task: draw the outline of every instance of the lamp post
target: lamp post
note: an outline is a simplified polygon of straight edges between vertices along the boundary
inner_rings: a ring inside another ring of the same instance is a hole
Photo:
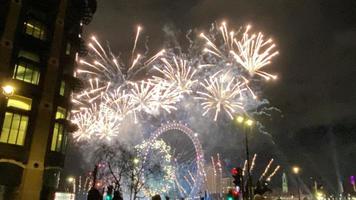
[[[248,135],[245,127],[250,128],[253,126],[254,122],[253,120],[247,117],[239,116],[236,117],[236,122],[241,125],[242,125],[244,130],[245,136],[245,148],[246,152],[247,168],[247,190],[246,194],[243,195],[247,197],[246,198],[247,200],[252,199],[251,182],[253,181],[251,180],[250,167],[249,151],[248,142]]]
[[[300,192],[300,188],[299,179],[300,167],[296,166],[293,166],[292,168],[292,172],[295,174],[297,183],[298,196],[298,200],[301,200]]]
[[[75,194],[76,192],[76,181],[75,177],[69,177],[68,176],[67,181],[72,184],[73,193]]]

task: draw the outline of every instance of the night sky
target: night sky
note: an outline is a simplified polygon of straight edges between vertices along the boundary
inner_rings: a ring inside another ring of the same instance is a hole
[[[144,26],[144,34],[150,36],[149,41],[150,47],[160,49],[161,42],[165,35],[162,27],[168,27],[176,32],[178,37],[185,34],[187,30],[194,29],[194,33],[208,29],[211,23],[226,20],[231,27],[237,28],[242,25],[253,24],[253,30],[261,30],[267,35],[273,38],[281,54],[276,57],[268,68],[267,72],[276,72],[279,77],[277,81],[266,86],[264,95],[269,99],[272,105],[280,109],[281,113],[275,112],[270,119],[265,121],[266,127],[273,137],[275,145],[266,145],[258,152],[267,152],[275,156],[285,166],[292,164],[299,164],[303,169],[304,177],[320,177],[324,183],[332,189],[336,189],[336,179],[338,172],[344,181],[346,177],[352,174],[356,175],[356,49],[356,1],[350,0],[197,0],[99,0],[97,11],[92,22],[86,29],[86,36],[93,33],[103,40],[107,40],[111,45],[114,51],[131,47],[136,24]]]

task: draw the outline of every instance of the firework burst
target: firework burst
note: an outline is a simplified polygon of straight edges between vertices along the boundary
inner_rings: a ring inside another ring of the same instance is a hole
[[[119,115],[117,115],[116,111],[108,107],[106,107],[108,106],[104,104],[102,105],[101,105],[99,110],[98,113],[98,117],[95,124],[94,125],[95,129],[94,130],[94,134],[100,139],[105,139],[110,140],[114,137],[118,135],[119,132],[120,122],[121,121]]]
[[[150,82],[144,81],[142,81],[138,83],[131,83],[132,87],[130,95],[131,97],[132,104],[135,105],[135,111],[140,111],[138,112],[144,111],[148,113],[153,113],[157,111],[158,107],[155,85]]]
[[[238,109],[243,110],[243,105],[238,99],[241,94],[241,90],[240,88],[241,84],[233,78],[229,79],[224,73],[220,75],[214,76],[209,79],[205,79],[204,82],[200,83],[203,88],[203,91],[197,91],[199,97],[195,98],[202,101],[201,104],[204,110],[203,117],[210,112],[214,112],[214,120],[216,121],[220,112],[224,111],[233,120],[233,115]]]
[[[200,84],[204,90],[196,93],[201,96],[196,99],[202,100],[201,104],[204,110],[203,116],[210,112],[215,112],[212,119],[217,120],[219,113],[224,112],[231,118],[235,112],[245,112],[258,106],[258,99],[251,85],[255,86],[259,81],[252,76],[255,74],[267,80],[271,79],[276,79],[276,76],[263,71],[260,69],[271,63],[271,59],[279,53],[274,50],[275,46],[270,39],[265,41],[262,33],[254,34],[249,34],[250,26],[247,26],[245,32],[229,30],[225,22],[218,27],[214,27],[208,34],[202,33],[200,35],[206,42],[203,52],[205,56],[205,64],[200,64],[198,67],[206,77],[203,83]],[[241,35],[241,40],[237,38]],[[223,76],[219,78],[215,76]]]
[[[140,33],[142,28],[138,26],[131,57],[131,62],[126,62],[119,56],[117,56],[111,52],[110,47],[104,48],[102,44],[93,36],[90,38],[90,42],[88,45],[91,51],[90,59],[88,61],[81,59],[78,64],[81,64],[81,68],[77,70],[77,74],[81,74],[81,77],[94,77],[104,82],[111,82],[115,86],[122,86],[126,84],[136,78],[137,74],[151,65],[154,61],[165,53],[165,50],[161,50],[152,57],[148,58],[144,55],[138,53],[136,54],[137,43],[139,39]]]
[[[225,22],[222,22],[221,26],[218,29],[219,35],[221,36],[223,45],[218,45],[214,43],[210,38],[203,33],[200,34],[200,37],[206,41],[206,46],[203,50],[203,52],[213,55],[221,59],[226,60],[228,65],[233,65],[232,61],[234,61],[238,64],[237,67],[241,67],[245,69],[251,75],[257,74],[267,80],[271,79],[275,79],[278,77],[261,70],[262,68],[271,63],[272,58],[279,54],[279,51],[274,50],[276,46],[271,39],[265,40],[264,35],[260,32],[256,34],[250,34],[249,31],[252,28],[249,24],[246,28],[240,40],[237,37],[239,31],[229,31]],[[200,65],[200,67],[213,66],[217,66],[213,64],[206,64],[204,65]],[[212,38],[216,38],[213,35]],[[242,73],[238,75],[243,75]]]
[[[164,54],[165,50],[161,50],[153,56],[149,58],[136,52],[137,50],[137,45],[142,28],[138,26],[135,38],[130,61],[127,65],[121,57],[113,55],[109,47],[105,47],[98,41],[96,37],[91,37],[88,45],[90,52],[88,60],[80,59],[78,63],[79,67],[76,71],[76,76],[83,81],[85,87],[83,91],[73,95],[72,101],[74,105],[72,122],[79,126],[78,131],[74,134],[77,140],[89,139],[95,136],[100,139],[110,139],[118,134],[120,123],[128,116],[133,114],[137,122],[136,113],[143,111],[151,113],[157,112],[158,108],[163,107],[168,110],[167,105],[170,103],[164,102],[157,102],[163,99],[156,96],[160,94],[153,83],[146,81],[135,81],[139,73],[145,70],[160,57]],[[86,120],[92,122],[87,125]],[[167,100],[167,95],[164,96]]]
[[[132,95],[126,94],[126,91],[121,89],[121,87],[111,92],[106,94],[103,98],[105,99],[104,104],[111,108],[112,110],[116,111],[116,114],[119,120],[122,121],[129,115],[132,114],[135,108],[135,104],[134,106],[132,99]]]
[[[173,110],[177,110],[176,104],[180,101],[181,97],[181,90],[178,89],[174,83],[170,83],[165,81],[161,81],[157,83],[155,83],[155,95],[158,108],[160,108],[164,110],[169,113]]]
[[[234,38],[233,42],[237,47],[238,51],[230,50],[230,52],[234,57],[236,61],[243,67],[252,75],[256,74],[268,80],[271,78],[276,80],[277,76],[273,75],[261,70],[260,69],[271,63],[271,59],[280,52],[274,50],[275,46],[272,41],[272,38],[265,41],[262,33],[260,31],[257,35],[255,34],[249,34],[250,26],[247,26],[242,38],[239,42]]]
[[[181,59],[177,59],[174,55],[173,59],[173,63],[175,64],[171,64],[166,58],[161,58],[160,60],[164,63],[162,69],[156,66],[154,66],[155,69],[160,72],[163,76],[163,78],[159,77],[154,77],[154,80],[158,82],[162,82],[164,80],[174,83],[179,90],[181,94],[191,94],[192,92],[192,86],[199,81],[195,79],[194,78],[198,70],[192,69],[187,60]]]
[[[152,115],[158,115],[162,111],[170,113],[178,110],[176,103],[183,101],[187,95],[191,95],[202,105],[202,116],[211,116],[215,122],[223,113],[232,119],[235,114],[241,112],[247,112],[257,107],[259,101],[253,89],[257,83],[256,79],[261,77],[268,80],[277,78],[276,76],[263,71],[264,67],[271,63],[271,59],[279,53],[275,50],[275,46],[270,39],[265,40],[262,33],[251,34],[249,25],[243,33],[228,30],[226,23],[222,23],[220,27],[210,31],[207,35],[203,33],[199,35],[207,42],[198,52],[189,49],[188,54],[175,55],[173,49],[162,50],[150,57],[138,53],[138,42],[143,28],[138,27],[134,38],[134,42],[129,61],[125,62],[122,58],[111,52],[109,47],[103,46],[95,37],[91,37],[88,45],[91,54],[87,60],[79,59],[79,67],[76,71],[76,76],[83,80],[85,88],[82,92],[73,95],[72,102],[74,103],[73,120],[79,127],[75,135],[78,140],[87,139],[94,137],[110,139],[119,133],[119,126],[126,117],[133,115],[136,123],[142,116],[138,114],[142,112]],[[142,76],[141,71],[150,73],[156,71],[155,75],[149,74]],[[86,119],[91,123],[85,123]]]
[[[78,128],[78,130],[77,131],[73,133],[73,137],[78,141],[91,139],[93,132],[94,127],[93,124],[95,124],[97,119],[95,113],[96,113],[95,109],[94,111],[91,109],[85,109],[81,112],[79,112],[75,114],[72,118],[72,123],[76,124]]]

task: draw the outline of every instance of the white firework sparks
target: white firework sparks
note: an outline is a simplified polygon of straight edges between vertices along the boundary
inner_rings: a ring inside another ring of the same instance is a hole
[[[168,83],[165,81],[161,81],[155,84],[155,91],[154,91],[156,99],[157,106],[162,109],[169,113],[173,110],[177,110],[177,107],[174,105],[181,100],[181,90],[178,89],[174,83]]]
[[[269,181],[271,181],[272,177],[277,173],[280,168],[279,164],[275,169],[268,177],[266,180]]]
[[[102,105],[101,105],[98,113],[98,117],[95,124],[94,134],[100,138],[98,139],[105,139],[110,140],[114,137],[118,135],[119,131],[120,123],[120,118],[113,109],[111,109],[104,104]]]
[[[111,52],[109,47],[105,47],[98,41],[96,37],[91,37],[88,45],[91,54],[87,60],[82,59],[78,61],[79,67],[76,71],[76,76],[84,82],[85,89],[77,94],[73,94],[72,101],[74,104],[73,117],[72,121],[79,126],[78,130],[74,135],[78,140],[89,139],[95,136],[100,139],[110,139],[118,134],[118,130],[121,122],[126,117],[133,113],[136,120],[136,111],[154,112],[161,103],[156,101],[160,98],[153,96],[158,94],[155,89],[152,83],[135,82],[136,76],[142,71],[150,67],[153,62],[164,54],[165,50],[160,51],[150,58],[146,59],[146,56],[136,53],[137,45],[142,27],[138,26],[131,57],[131,63],[127,64],[118,56],[116,56]],[[87,125],[86,119],[92,123]]]
[[[80,77],[93,77],[98,78],[102,81],[107,82],[112,82],[115,86],[119,85],[120,86],[125,85],[129,81],[135,78],[137,74],[151,65],[154,61],[165,53],[164,49],[160,51],[150,58],[146,59],[144,55],[138,54],[140,53],[135,54],[136,49],[138,40],[140,35],[141,27],[138,27],[132,51],[131,60],[132,62],[127,63],[122,59],[118,56],[111,52],[109,47],[105,48],[101,44],[93,35],[90,39],[91,41],[88,45],[90,49],[92,54],[89,61],[84,60],[80,60],[79,63],[82,66],[76,71]]]
[[[268,171],[270,168],[274,160],[273,158],[272,158],[267,165],[264,171],[260,177],[259,180],[261,180],[265,177],[268,172]]]
[[[149,113],[153,113],[157,112],[158,108],[157,95],[156,97],[155,85],[150,82],[146,81],[142,81],[138,83],[132,83],[132,88],[130,93],[132,104],[135,105],[135,111],[141,112],[142,111]]]
[[[123,121],[126,117],[134,112],[135,106],[133,103],[131,95],[126,94],[126,91],[121,89],[121,87],[109,93],[108,93],[103,97],[105,100],[105,104],[113,110],[115,111],[117,116],[120,121]]]
[[[214,112],[214,121],[216,121],[220,112],[225,112],[233,120],[233,114],[239,110],[243,110],[243,106],[241,102],[239,97],[241,94],[241,90],[240,88],[242,84],[234,79],[236,78],[227,79],[225,75],[214,76],[209,79],[204,79],[205,83],[200,83],[204,90],[196,92],[201,96],[195,98],[202,101],[201,104],[204,110],[203,117],[210,112]]]
[[[154,68],[160,72],[164,77],[162,78],[158,77],[153,77],[159,82],[160,82],[164,79],[170,82],[175,83],[177,88],[179,89],[182,94],[186,93],[187,94],[191,94],[192,92],[192,86],[199,81],[193,78],[197,72],[197,70],[193,69],[189,65],[187,60],[182,59],[178,59],[175,57],[173,57],[173,65],[165,58],[160,59],[164,64],[161,70],[158,66],[154,66]]]
[[[233,31],[229,31],[225,22],[223,22],[219,28],[219,32],[223,40],[223,45],[221,46],[214,43],[210,38],[203,33],[199,35],[207,42],[205,47],[202,52],[211,54],[221,59],[231,61],[231,54],[234,60],[251,75],[257,74],[267,80],[271,79],[275,79],[278,77],[261,70],[262,68],[271,63],[272,58],[279,54],[279,52],[274,50],[276,46],[271,39],[265,40],[264,35],[260,32],[256,34],[248,34],[251,27],[250,25],[246,26],[245,32],[242,35],[241,39],[237,39],[237,32]],[[199,65],[201,67],[216,66],[211,64]],[[240,76],[244,76],[241,73]]]
[[[256,74],[268,80],[271,78],[276,80],[277,76],[268,73],[260,70],[262,68],[271,63],[271,59],[279,53],[278,51],[274,51],[275,45],[272,41],[272,38],[265,41],[262,33],[260,31],[257,35],[255,34],[250,35],[248,32],[251,26],[247,26],[242,38],[239,42],[235,38],[233,42],[237,45],[238,51],[230,50],[230,52],[234,57],[236,61],[248,71],[251,75]]]
[[[253,78],[254,73],[267,80],[277,78],[277,76],[267,73],[260,69],[271,63],[271,59],[278,54],[271,39],[265,41],[262,33],[254,34],[249,34],[250,25],[246,27],[245,33],[239,34],[240,31],[229,31],[224,21],[217,29],[213,28],[211,32],[207,35],[203,33],[199,34],[206,42],[203,52],[208,62],[197,67],[201,69],[209,68],[208,72],[216,72],[212,77],[216,76],[217,74],[224,73],[234,78],[235,84],[227,84],[224,87],[217,78],[210,78],[211,74],[207,74],[208,78],[201,84],[205,90],[210,92],[204,92],[204,97],[202,105],[204,110],[203,116],[213,110],[215,111],[214,120],[216,120],[219,113],[224,110],[231,119],[237,109],[249,110],[255,106],[258,102],[255,92],[250,85],[256,83],[257,78]],[[237,39],[240,34],[242,39]],[[230,77],[229,81],[234,81]],[[238,87],[233,86],[238,84]],[[203,93],[197,92],[201,95]]]
[[[103,139],[111,140],[111,138],[117,136],[119,132],[120,118],[116,111],[108,107],[104,104],[97,106],[94,103],[91,109],[84,108],[79,112],[75,113],[72,118],[72,122],[77,125],[78,129],[77,131],[73,133],[73,137],[78,141],[92,139],[93,137]]]
[[[73,135],[74,139],[78,141],[87,140],[91,139],[93,133],[94,125],[95,124],[97,119],[95,113],[96,111],[91,110],[93,109],[86,109],[81,112],[76,113],[72,118],[72,123],[76,124],[78,129],[78,130],[73,133]]]
[[[272,58],[278,54],[271,40],[265,40],[262,33],[254,34],[249,34],[250,26],[241,34],[228,30],[226,23],[222,23],[215,34],[209,35],[199,34],[207,42],[203,50],[205,56],[188,51],[193,54],[183,54],[179,57],[175,55],[173,50],[162,50],[150,57],[137,53],[139,48],[138,43],[142,29],[138,27],[134,39],[134,43],[128,63],[111,52],[109,47],[103,46],[95,37],[91,37],[88,46],[91,53],[87,60],[79,59],[79,67],[76,71],[76,76],[83,80],[85,89],[81,92],[73,95],[72,102],[74,103],[73,120],[79,127],[75,135],[78,140],[89,139],[94,137],[102,139],[110,139],[119,133],[119,126],[126,117],[133,115],[136,123],[140,112],[144,112],[153,115],[157,115],[162,111],[170,113],[177,110],[176,104],[189,95],[193,95],[201,103],[203,110],[202,116],[210,115],[215,122],[223,112],[232,119],[234,114],[250,110],[258,100],[250,84],[254,86],[256,79],[255,74],[266,79],[273,79],[277,77],[261,70],[270,63]],[[140,72],[150,72],[149,67],[152,67],[160,74],[156,76],[145,76]],[[139,80],[143,75],[146,80]]]
[[[75,109],[71,111],[75,113],[79,112],[78,108],[86,107],[86,108],[90,107],[94,104],[101,101],[103,97],[103,96],[108,90],[111,84],[110,82],[102,82],[97,78],[91,79],[91,77],[88,81],[88,87],[86,88],[78,94],[73,94],[72,98],[72,102],[75,106]]]

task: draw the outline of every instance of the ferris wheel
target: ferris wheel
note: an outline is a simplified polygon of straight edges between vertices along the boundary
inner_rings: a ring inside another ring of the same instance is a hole
[[[161,191],[164,191],[165,195],[176,198],[194,199],[198,197],[202,187],[205,175],[204,168],[204,157],[202,147],[198,138],[198,134],[196,133],[184,124],[180,122],[169,122],[161,125],[157,130],[152,133],[143,152],[143,156],[144,160],[153,160],[159,158],[159,162],[164,165],[163,170],[170,173],[164,177],[169,177],[169,181],[165,182],[164,186],[158,186],[162,187]],[[168,165],[167,158],[171,158]],[[157,191],[157,189],[153,191]]]

